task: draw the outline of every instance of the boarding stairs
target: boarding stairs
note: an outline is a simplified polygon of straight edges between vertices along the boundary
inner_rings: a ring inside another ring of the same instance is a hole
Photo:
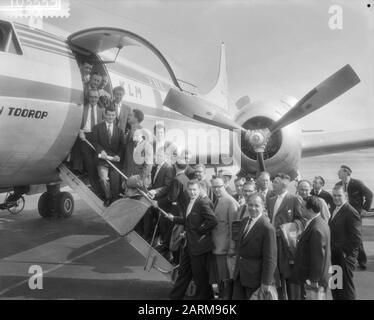
[[[132,230],[134,223],[134,218],[131,218],[132,211],[129,215],[125,214],[121,215],[121,210],[126,211],[131,211],[131,206],[136,210],[134,204],[141,207],[142,203],[136,200],[124,199],[118,200],[112,204],[107,208],[103,206],[103,202],[75,175],[62,163],[59,167],[60,178],[65,183],[81,197],[91,208],[95,212],[99,215],[121,236],[142,255],[146,258],[145,270],[149,271],[153,268],[160,272],[169,279],[173,279],[175,269],[171,263],[167,260],[136,232]]]

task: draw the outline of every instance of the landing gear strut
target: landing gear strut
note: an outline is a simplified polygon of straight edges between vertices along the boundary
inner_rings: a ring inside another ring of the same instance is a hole
[[[44,192],[39,199],[38,204],[38,210],[40,215],[44,218],[53,217],[57,216],[58,217],[68,218],[73,214],[74,208],[74,200],[71,194],[67,192],[61,192],[59,183],[52,185],[47,185],[47,192]]]

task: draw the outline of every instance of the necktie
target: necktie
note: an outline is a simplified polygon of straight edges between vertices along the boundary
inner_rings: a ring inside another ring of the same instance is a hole
[[[243,234],[242,238],[244,239],[250,230],[250,226],[253,219],[254,218],[249,218],[247,223],[243,231]]]
[[[332,221],[335,217],[337,213],[340,209],[340,207],[336,207],[334,211],[333,212],[332,217],[331,215],[331,219]]]
[[[344,185],[344,191],[347,192],[347,182],[345,182]]]
[[[112,133],[111,128],[111,124],[108,124],[107,128],[109,141],[109,145],[111,143]]]
[[[96,125],[95,121],[94,108],[93,106],[90,106],[91,110],[91,130],[92,132],[92,128]]]
[[[214,203],[213,207],[213,211],[215,211],[216,208],[219,200],[218,198]]]

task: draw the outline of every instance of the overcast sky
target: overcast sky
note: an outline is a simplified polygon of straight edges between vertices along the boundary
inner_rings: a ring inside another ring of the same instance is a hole
[[[322,129],[330,131],[339,131],[373,126],[374,112],[374,68],[373,64],[374,48],[373,28],[374,10],[366,7],[368,1],[359,0],[333,1],[328,0],[308,1],[285,0],[225,1],[123,1],[70,0],[70,18],[50,18],[43,20],[68,34],[88,27],[109,26],[118,27],[132,31],[151,41],[168,58],[178,77],[196,84],[202,93],[207,92],[214,83],[218,68],[220,44],[224,40],[226,47],[229,76],[229,89],[231,101],[235,102],[241,95],[248,94],[252,100],[277,100],[284,95],[292,95],[299,99],[311,89],[347,63],[351,64],[361,79],[361,83],[343,96],[311,115],[301,120],[303,129]],[[332,4],[340,4],[343,10],[343,30],[330,30],[328,23],[331,16],[329,9]]]

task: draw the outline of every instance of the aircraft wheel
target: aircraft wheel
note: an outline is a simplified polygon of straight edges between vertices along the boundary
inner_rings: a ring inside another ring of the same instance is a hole
[[[66,218],[70,217],[73,213],[74,209],[74,200],[72,196],[69,192],[59,192],[56,198],[56,209],[58,214],[63,217]]]
[[[52,216],[52,211],[51,206],[52,196],[50,193],[46,192],[44,192],[40,197],[38,203],[38,211],[41,217],[42,216],[43,218],[47,218]]]
[[[10,193],[9,192],[6,196],[6,198],[5,202],[7,205],[7,209],[10,213],[15,215],[16,214],[21,213],[24,208],[25,204],[25,200],[23,196],[22,195],[16,200],[14,200],[14,194]]]

